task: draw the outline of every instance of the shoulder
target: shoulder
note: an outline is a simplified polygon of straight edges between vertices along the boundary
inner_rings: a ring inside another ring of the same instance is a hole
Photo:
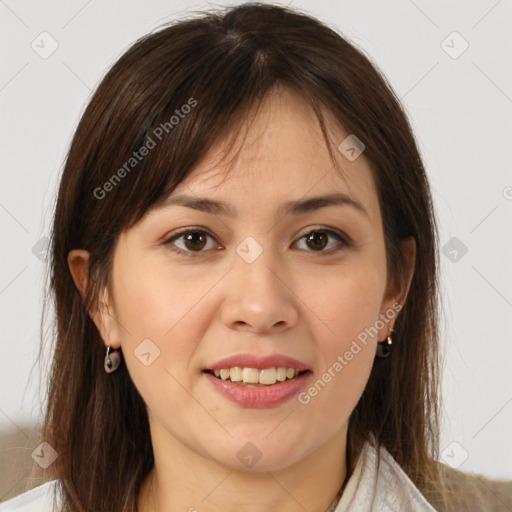
[[[399,510],[419,512],[451,512],[455,511],[474,512],[490,511],[495,512],[512,512],[512,481],[491,480],[478,475],[465,473],[451,468],[438,462],[445,489],[441,496],[431,497],[429,502],[385,448],[376,449],[372,444],[367,442],[363,448],[356,466],[346,485],[346,486],[335,512],[360,511],[368,512],[376,510],[380,512],[393,512]]]
[[[454,511],[475,512],[487,511],[500,512],[512,512],[512,481],[488,479],[480,475],[467,473],[454,469],[440,462],[437,463],[440,471],[445,489],[441,500],[430,503],[426,500],[405,473],[385,449],[380,449],[384,454],[384,464],[383,471],[379,474],[387,484],[388,489],[400,487],[409,497],[414,497],[416,502],[422,501],[426,510],[435,510],[439,512],[450,512]]]
[[[58,480],[52,480],[23,493],[9,500],[0,503],[0,512],[59,512],[53,509],[53,498]]]
[[[439,512],[443,512],[451,510],[463,510],[469,512],[477,512],[491,510],[494,512],[508,512],[512,511],[512,481],[491,479],[486,478],[480,475],[466,473],[452,468],[444,464],[440,463],[440,467],[446,488],[446,495],[444,505],[438,505]]]
[[[445,489],[442,498],[431,503],[422,495],[402,469],[385,449],[381,448],[381,467],[378,472],[378,479],[383,486],[378,486],[388,490],[392,489],[397,490],[409,500],[414,500],[419,510],[435,510],[439,512],[450,512],[454,511],[477,512],[485,511],[502,512],[512,512],[512,481],[488,479],[480,475],[467,473],[454,469],[440,462],[437,463],[440,471]],[[375,450],[369,447],[369,458],[375,457]]]

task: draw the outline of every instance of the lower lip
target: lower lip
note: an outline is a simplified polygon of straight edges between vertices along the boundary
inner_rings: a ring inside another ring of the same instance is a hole
[[[278,406],[286,401],[296,394],[304,387],[306,382],[312,374],[310,370],[295,378],[267,386],[248,386],[235,384],[229,381],[225,381],[205,372],[204,375],[219,393],[240,406],[256,408],[266,408]]]

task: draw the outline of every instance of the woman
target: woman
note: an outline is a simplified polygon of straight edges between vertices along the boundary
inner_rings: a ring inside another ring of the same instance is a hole
[[[2,510],[51,510],[50,498],[56,499],[56,510],[146,512],[170,510],[325,511],[427,511],[448,509],[440,464],[435,463],[438,447],[437,231],[428,182],[409,123],[394,93],[370,61],[336,32],[307,15],[274,5],[247,4],[172,24],[137,41],[110,70],[97,89],[80,122],[68,153],[58,195],[52,239],[51,284],[57,311],[57,335],[48,406],[42,437],[55,451],[54,480],[3,505]]]

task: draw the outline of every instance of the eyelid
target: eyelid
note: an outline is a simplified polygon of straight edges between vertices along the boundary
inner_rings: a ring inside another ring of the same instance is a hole
[[[195,232],[197,231],[206,233],[213,238],[215,237],[208,228],[201,226],[186,226],[188,227],[181,228],[174,232],[169,236],[164,237],[164,244],[175,239],[182,235],[186,234],[190,232]]]
[[[186,251],[173,245],[172,242],[178,238],[191,232],[202,232],[209,236],[217,243],[219,243],[216,238],[209,229],[202,226],[190,226],[177,230],[170,236],[165,238],[163,242],[164,245],[169,245],[172,251],[181,254],[189,256],[196,256],[209,251]],[[337,239],[341,244],[342,248],[347,248],[352,246],[353,242],[348,236],[334,228],[320,225],[313,225],[305,228],[292,244],[295,245],[307,235],[313,232],[323,232]],[[331,254],[341,249],[333,248],[327,251],[305,251],[307,252],[323,254]]]
[[[312,250],[304,252],[315,254],[315,253],[327,256],[339,252],[339,251],[347,248],[352,247],[353,243],[351,239],[346,235],[336,229],[325,226],[308,226],[297,238],[293,245],[294,245],[303,240],[305,236],[313,232],[322,232],[328,234],[328,236],[332,237],[338,240],[341,244],[337,247],[331,248],[328,250],[314,251]]]
[[[173,241],[191,232],[200,232],[204,233],[210,237],[218,244],[219,244],[216,238],[209,229],[202,226],[191,226],[182,228],[172,233],[172,235],[165,237],[162,244],[168,246],[173,252],[187,256],[198,256],[202,253],[206,253],[208,251],[186,251],[172,244]]]
[[[324,232],[333,235],[338,238],[343,242],[348,245],[352,245],[352,240],[345,234],[336,228],[324,225],[311,225],[313,226],[308,226],[302,231],[300,235],[298,235],[297,241],[301,239],[306,235],[312,232]]]

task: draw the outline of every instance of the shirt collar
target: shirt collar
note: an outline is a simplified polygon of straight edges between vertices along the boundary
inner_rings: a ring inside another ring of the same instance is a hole
[[[380,465],[378,453],[368,440],[363,446],[356,466],[346,485],[340,500],[333,512],[437,512],[415,486],[403,470],[384,447],[380,447]]]

